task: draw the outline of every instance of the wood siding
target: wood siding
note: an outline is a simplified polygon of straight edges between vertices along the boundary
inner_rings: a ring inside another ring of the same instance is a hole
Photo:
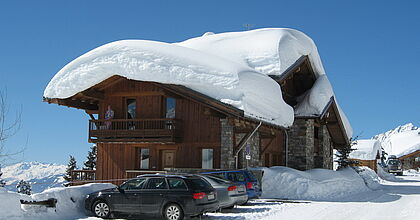
[[[163,118],[165,114],[165,97],[169,97],[176,98],[176,119],[182,123],[181,142],[172,144],[152,143],[98,143],[97,179],[122,179],[126,178],[125,170],[135,170],[140,168],[139,152],[141,148],[148,148],[150,156],[149,170],[162,170],[161,159],[161,155],[164,150],[176,150],[175,163],[175,168],[201,168],[202,153],[202,149],[213,149],[213,164],[214,168],[220,168],[220,114],[216,113],[212,110],[196,102],[186,99],[181,98],[175,94],[169,92],[152,83],[127,80],[123,80],[105,90],[105,97],[104,101],[100,103],[99,118],[103,118],[109,104],[115,113],[114,119],[123,119],[126,117],[125,98],[135,98],[137,101],[137,113],[136,118],[143,119]]]

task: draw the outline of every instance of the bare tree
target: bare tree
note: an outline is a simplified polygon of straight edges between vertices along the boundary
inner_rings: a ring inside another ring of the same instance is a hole
[[[8,149],[6,144],[7,140],[13,136],[20,130],[21,126],[21,111],[16,112],[15,118],[9,119],[9,107],[7,104],[7,99],[6,90],[0,90],[0,164],[11,158],[16,155],[21,154],[24,150],[24,148],[15,148],[12,150]]]

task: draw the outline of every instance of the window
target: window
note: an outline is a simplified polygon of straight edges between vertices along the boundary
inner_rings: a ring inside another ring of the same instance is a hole
[[[314,137],[315,139],[319,139],[319,128],[320,127],[316,126],[314,128]]]
[[[187,190],[187,187],[185,183],[182,179],[168,178],[167,181],[168,179],[168,184],[170,189],[178,189]]]
[[[420,157],[416,157],[415,160],[416,162],[420,162]]]
[[[168,118],[175,118],[176,101],[176,99],[174,98],[167,97],[166,100],[166,110],[165,117]]]
[[[142,189],[146,179],[144,178],[135,178],[137,179],[132,179],[124,183],[120,186],[121,189],[126,190],[137,190]]]
[[[129,119],[135,119],[136,117],[136,110],[137,112],[136,107],[137,107],[136,104],[136,99],[126,99],[126,105],[127,113],[126,118]]]
[[[213,169],[213,149],[202,149],[202,168],[205,169]]]
[[[166,178],[150,178],[148,181],[146,186],[145,189],[167,189],[167,185],[165,179]]]
[[[246,178],[243,173],[239,172],[229,172],[228,175],[228,179],[234,182],[242,182],[246,181]]]
[[[150,156],[149,152],[150,153],[148,148],[141,148],[140,151],[140,169],[149,169],[149,160]]]

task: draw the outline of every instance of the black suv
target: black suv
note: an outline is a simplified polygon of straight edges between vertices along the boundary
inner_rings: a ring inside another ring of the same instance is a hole
[[[207,212],[216,211],[219,207],[219,203],[214,189],[207,181],[200,177],[195,175],[176,175],[156,174],[140,175],[138,177],[127,181],[116,188],[104,190],[89,194],[85,201],[85,208],[89,213],[93,213],[96,217],[107,218],[112,215],[117,216],[121,215],[136,216],[147,215],[162,216],[166,219],[174,220],[183,219],[184,216],[196,216]]]

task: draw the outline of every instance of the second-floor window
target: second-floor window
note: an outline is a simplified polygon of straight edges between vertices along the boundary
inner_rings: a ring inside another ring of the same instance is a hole
[[[176,99],[174,98],[167,97],[166,100],[166,110],[165,117],[168,118],[175,118],[176,101]]]
[[[129,119],[135,119],[136,117],[137,106],[136,105],[136,99],[126,99],[126,118]]]

